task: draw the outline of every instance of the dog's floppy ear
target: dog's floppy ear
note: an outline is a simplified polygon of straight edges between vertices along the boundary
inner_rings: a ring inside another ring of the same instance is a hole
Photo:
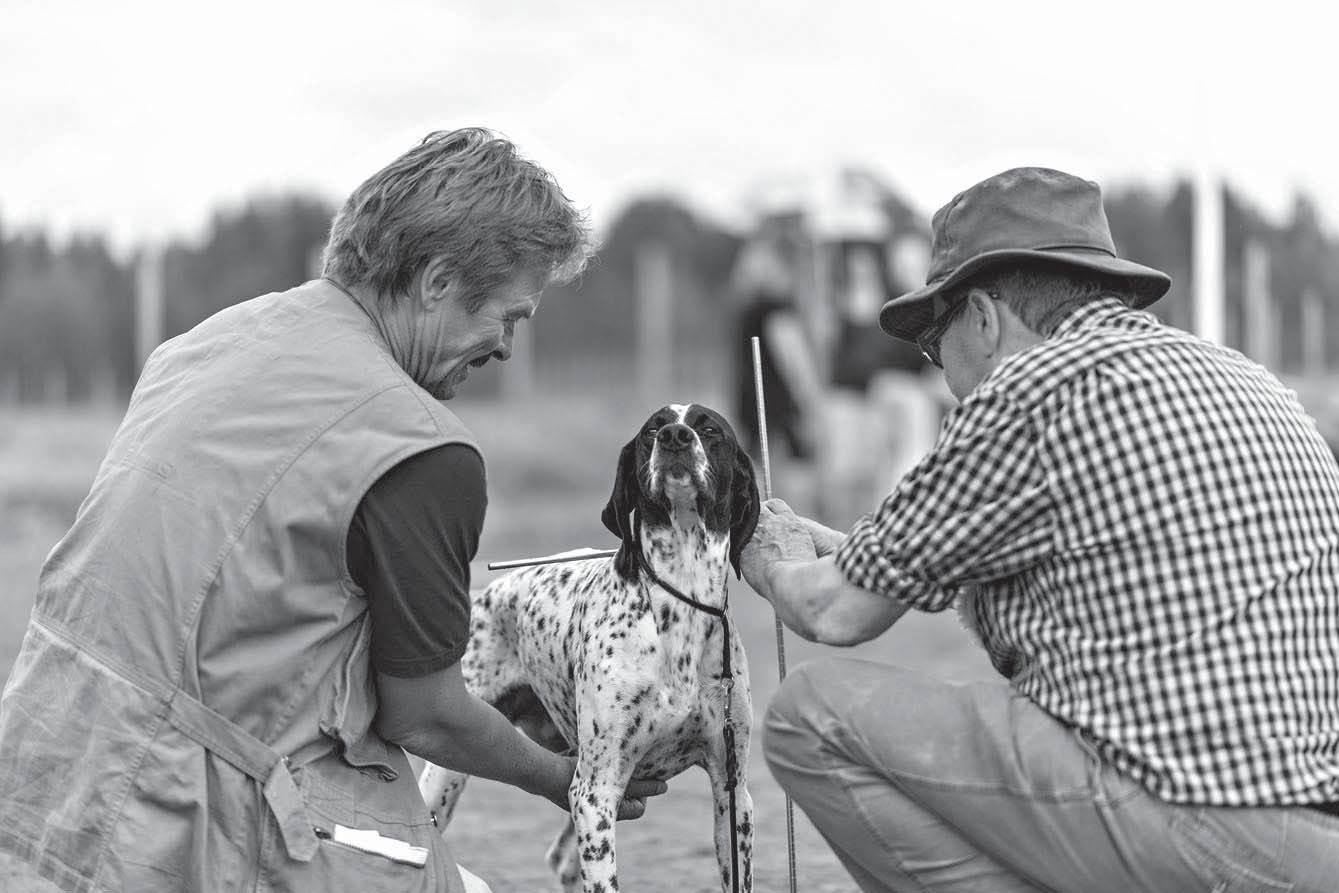
[[[621,578],[634,583],[638,577],[640,546],[637,538],[635,509],[639,498],[640,488],[636,474],[636,459],[637,439],[635,438],[623,447],[620,453],[612,494],[602,513],[602,523],[613,533],[620,538],[621,544],[614,560],[615,569]]]
[[[753,534],[758,521],[760,510],[760,497],[751,460],[746,450],[737,446],[733,472],[731,480],[731,536],[729,558],[738,578],[741,574],[740,565],[740,555]]]

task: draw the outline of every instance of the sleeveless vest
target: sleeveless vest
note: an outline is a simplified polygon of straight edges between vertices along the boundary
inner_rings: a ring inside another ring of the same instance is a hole
[[[0,703],[0,847],[69,891],[291,890],[296,891],[459,890],[459,875],[429,818],[403,751],[377,737],[365,598],[347,574],[344,546],[352,516],[370,484],[402,458],[446,443],[475,444],[462,423],[397,367],[364,311],[328,282],[316,281],[226,309],[157,349],[147,362],[126,413],[71,529],[47,558],[22,648]],[[351,848],[328,839],[337,824],[427,849],[423,867]]]

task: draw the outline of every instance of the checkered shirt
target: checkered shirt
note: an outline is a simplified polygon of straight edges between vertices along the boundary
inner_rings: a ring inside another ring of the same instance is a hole
[[[1095,743],[1106,759],[1165,801],[1211,805],[1286,805],[1339,800],[1339,465],[1294,394],[1257,363],[1105,298],[1071,314],[1051,338],[1006,359],[945,421],[935,448],[872,513],[859,520],[836,555],[838,566],[850,582],[927,612],[958,603],[966,624],[978,633],[994,665],[1021,693]]]

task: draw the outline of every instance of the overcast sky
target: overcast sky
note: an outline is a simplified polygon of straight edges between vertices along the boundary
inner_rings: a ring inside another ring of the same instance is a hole
[[[1207,161],[1263,212],[1281,221],[1299,189],[1315,197],[1327,229],[1339,222],[1339,151],[1333,35],[1317,18],[1322,4],[1286,1],[1248,6],[1151,0],[1112,3],[892,0],[821,0],[817,2],[447,0],[263,0],[202,4],[162,0],[5,0],[0,19],[0,220],[8,229],[33,224],[61,236],[75,229],[107,233],[122,250],[143,240],[199,235],[212,211],[257,194],[304,188],[338,201],[364,178],[432,130],[479,123],[499,130],[549,169],[599,224],[609,221],[632,195],[671,191],[713,217],[737,223],[759,183],[813,178],[852,163],[877,172],[927,215],[971,183],[1018,163],[1059,167],[1113,186],[1136,181],[1160,188]]]

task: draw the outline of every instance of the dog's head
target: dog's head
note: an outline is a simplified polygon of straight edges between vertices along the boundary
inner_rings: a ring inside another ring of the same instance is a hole
[[[641,524],[669,524],[678,508],[690,503],[710,533],[730,536],[729,556],[732,567],[739,574],[739,556],[755,530],[761,504],[751,461],[738,442],[733,429],[719,413],[698,404],[671,404],[658,409],[644,424],[638,434],[621,449],[612,495],[602,514],[603,524],[622,541],[614,564],[623,579],[636,581],[640,562],[639,528]]]

